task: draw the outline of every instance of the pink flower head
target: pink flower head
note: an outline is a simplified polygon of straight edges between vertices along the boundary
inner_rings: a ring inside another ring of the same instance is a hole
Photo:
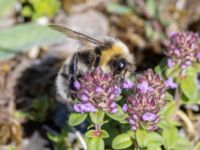
[[[137,130],[144,123],[146,124],[146,129],[151,131],[157,129],[157,124],[159,121],[159,116],[158,114],[159,112],[165,104],[165,96],[167,88],[166,84],[162,77],[157,74],[154,73],[153,70],[150,69],[138,76],[136,78],[134,89],[134,93],[128,97],[128,101],[127,104],[124,104],[123,109],[128,115],[128,121],[132,128],[132,130]]]
[[[187,68],[189,66],[193,65],[193,63],[200,62],[200,48],[199,35],[198,33],[188,32],[180,32],[182,33],[177,33],[172,35],[170,38],[170,42],[167,48],[166,54],[168,57],[168,65],[169,67],[173,67],[175,64],[180,66],[183,69]]]
[[[115,77],[112,73],[104,73],[102,69],[98,68],[95,69],[87,72],[74,83],[76,88],[75,93],[75,97],[80,100],[77,104],[74,105],[74,110],[77,112],[94,112],[100,109],[104,111],[112,113],[116,113],[118,111],[117,106],[116,100],[119,95],[121,94],[120,83]]]

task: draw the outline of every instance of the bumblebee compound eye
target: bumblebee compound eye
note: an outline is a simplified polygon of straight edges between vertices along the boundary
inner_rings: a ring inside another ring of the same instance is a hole
[[[118,74],[122,72],[126,67],[127,63],[125,59],[121,58],[123,59],[117,59],[113,64],[114,69],[114,73]]]

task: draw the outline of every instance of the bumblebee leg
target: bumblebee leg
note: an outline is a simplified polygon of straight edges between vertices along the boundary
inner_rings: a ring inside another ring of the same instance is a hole
[[[69,85],[68,86],[70,90],[75,90],[74,83],[76,81],[77,77],[78,63],[78,53],[75,53],[72,58],[69,65],[69,71],[68,69],[69,75]]]
[[[78,56],[76,52],[71,58],[67,59],[60,70],[56,80],[56,85],[58,94],[62,97],[63,101],[70,101],[71,99],[72,94],[71,91],[75,89],[74,86],[74,81],[76,81],[78,60]]]

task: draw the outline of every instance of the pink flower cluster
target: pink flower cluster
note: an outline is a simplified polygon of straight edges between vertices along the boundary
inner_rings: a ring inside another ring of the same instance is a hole
[[[168,82],[172,83],[172,81],[165,82],[161,77],[153,72],[154,71],[150,69],[148,70],[142,74],[137,76],[133,89],[134,93],[128,97],[127,105],[126,103],[123,107],[123,110],[128,113],[128,121],[132,128],[132,130],[136,130],[140,127],[146,128],[146,129],[151,131],[157,129],[157,122],[158,124],[160,118],[159,117],[158,113],[165,104],[166,103],[165,98],[166,91],[169,86]]]
[[[175,66],[176,65],[180,65],[182,69],[184,69],[196,62],[199,62],[200,60],[200,48],[199,35],[198,33],[188,32],[180,32],[182,33],[177,33],[172,35],[170,39],[170,42],[167,49],[166,54],[168,57],[168,66],[171,67]]]
[[[102,110],[106,112],[115,113],[118,111],[117,106],[116,100],[121,93],[120,82],[115,77],[112,73],[105,73],[99,68],[94,69],[94,70],[87,72],[80,78],[74,83],[76,90],[75,92],[76,98],[80,100],[80,101],[73,106],[75,111],[78,112],[84,113],[85,112],[95,112],[99,110]]]

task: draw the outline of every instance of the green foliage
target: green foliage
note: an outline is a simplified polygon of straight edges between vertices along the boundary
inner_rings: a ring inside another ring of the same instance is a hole
[[[129,134],[124,134],[126,133],[122,134],[121,134],[115,137],[112,142],[112,148],[115,149],[124,149],[130,147],[133,143],[133,142]]]
[[[146,36],[147,36],[149,40],[154,41],[152,42],[158,41],[162,39],[163,39],[163,34],[160,32],[155,30],[152,25],[152,22],[146,22],[145,26],[145,30]]]
[[[162,135],[164,139],[164,143],[165,143],[164,145],[165,149],[176,150],[187,150],[191,149],[191,145],[187,139],[180,136],[177,129],[173,126],[169,126],[171,127],[164,128],[163,131]]]
[[[106,113],[110,118],[121,123],[127,123],[126,119],[125,121],[126,115],[122,109],[121,106],[118,105],[118,112],[113,114],[114,113]]]
[[[0,19],[1,19],[5,17],[10,14],[13,10],[14,6],[16,2],[16,0],[0,0],[0,11],[1,9],[0,14]]]
[[[147,0],[146,6],[147,8],[147,10],[150,16],[155,17],[156,15],[157,10],[156,7],[157,9],[156,1],[154,0]]]
[[[176,78],[175,79],[179,77],[180,77],[181,71],[180,67],[177,65],[175,65],[175,66],[171,68],[167,68],[166,71],[166,76],[167,78],[172,77]]]
[[[51,101],[46,97],[41,97],[41,98],[34,100],[32,104],[32,109],[28,113],[30,117],[29,118],[35,121],[42,122],[44,122],[48,116],[49,113],[52,109],[53,111],[54,105],[52,101]]]
[[[22,11],[22,15],[26,17],[30,17],[34,20],[40,17],[47,16],[47,17],[51,17],[55,15],[59,10],[61,6],[61,2],[58,0],[28,0],[28,2],[29,2],[31,6],[28,5],[24,7]],[[33,10],[32,8],[33,6]]]
[[[190,101],[194,101],[198,100],[198,92],[199,94],[198,87],[197,74],[190,69],[190,73],[189,71],[188,74],[183,77],[184,78],[179,79],[181,89],[184,94]]]
[[[99,112],[90,113],[90,117],[92,122],[95,124],[99,124],[103,123],[103,121],[105,114],[103,111],[97,111]]]
[[[104,150],[105,145],[103,140],[101,138],[95,137],[90,139],[89,138],[88,146],[88,150]]]
[[[98,137],[99,138],[103,138],[101,139],[106,138],[110,137],[109,136],[108,132],[104,130],[102,130],[98,131],[99,133],[100,131],[100,135],[97,136],[95,133],[98,132],[96,130],[90,130],[86,132],[85,136],[89,137],[90,138]]]
[[[8,59],[13,57],[17,54],[21,52],[24,52],[30,50],[31,47],[35,46],[39,46],[47,44],[56,43],[60,41],[64,41],[65,40],[65,36],[60,33],[57,32],[52,30],[45,26],[38,25],[33,23],[28,23],[30,24],[26,24],[18,25],[9,29],[8,29],[1,31],[0,32],[0,60],[3,60]]]
[[[148,137],[148,135],[147,131],[143,130],[139,129],[141,130],[137,130],[136,133],[136,139],[137,141],[139,146],[142,147],[146,147],[147,145],[148,139],[147,135]]]
[[[71,113],[69,119],[68,124],[72,126],[75,126],[80,125],[84,120],[85,122],[86,117],[87,119],[87,114],[77,113]]]
[[[164,140],[162,136],[156,132],[149,132],[148,135],[148,146],[146,147],[157,148],[164,144]]]
[[[58,135],[56,135],[52,133],[48,132],[47,135],[48,139],[52,141],[54,144],[54,149],[57,150],[65,150],[65,149],[69,150],[73,150],[73,148],[72,143],[71,145],[69,138],[70,140],[69,133],[70,133],[69,130],[66,129],[69,127],[66,127],[62,129],[60,134]]]
[[[125,14],[129,14],[134,11],[133,10],[133,9],[129,7],[123,5],[117,4],[111,3],[113,4],[110,4],[107,6],[107,10],[108,12],[122,15]]]
[[[165,71],[167,67],[167,58],[163,58],[155,68],[156,69],[154,69],[156,73],[161,75],[164,76],[165,75]]]
[[[136,138],[139,146],[145,148],[155,148],[155,149],[160,147],[160,146],[164,144],[164,140],[161,135],[155,132],[148,132],[144,130],[140,130],[142,129],[136,131]]]
[[[33,100],[31,108],[30,108],[26,111],[15,111],[14,115],[16,119],[23,119],[21,120],[25,119],[29,119],[33,121],[40,122],[44,122],[47,118],[49,114],[49,112],[51,112],[54,108],[54,103],[51,101],[46,97],[41,97],[37,99],[35,99]]]

